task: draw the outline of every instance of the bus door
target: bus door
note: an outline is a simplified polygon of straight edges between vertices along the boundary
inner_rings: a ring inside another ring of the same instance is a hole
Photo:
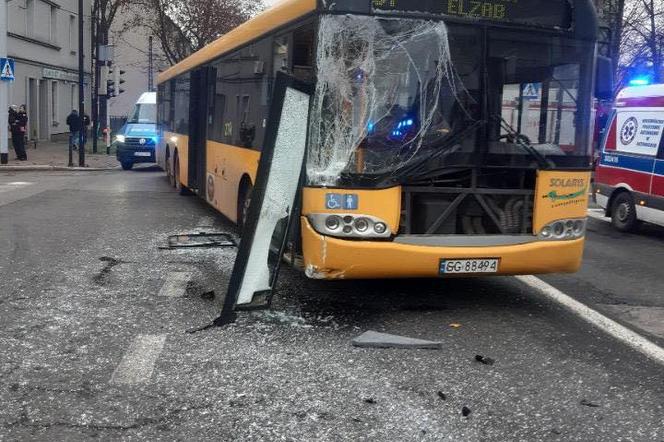
[[[216,82],[216,69],[209,67],[203,67],[192,72],[191,78],[190,95],[189,149],[188,158],[188,188],[200,195],[206,195],[206,160],[208,119],[209,97],[214,95],[214,90]]]

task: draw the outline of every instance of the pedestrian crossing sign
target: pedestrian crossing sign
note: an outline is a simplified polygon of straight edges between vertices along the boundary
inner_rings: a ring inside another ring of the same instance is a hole
[[[15,81],[15,63],[13,59],[5,58],[0,58],[0,80],[7,81]]]
[[[537,83],[528,83],[523,85],[522,94],[522,98],[526,100],[537,100],[540,95],[541,84]]]

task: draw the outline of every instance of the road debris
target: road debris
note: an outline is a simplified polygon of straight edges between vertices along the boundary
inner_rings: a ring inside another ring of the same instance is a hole
[[[474,360],[485,365],[490,365],[488,366],[494,365],[495,361],[494,359],[482,356],[483,355],[476,355]]]
[[[462,324],[456,323],[453,323],[449,324],[449,327],[456,329],[463,327],[462,326]]]
[[[364,401],[365,403],[370,404],[376,404],[376,400],[373,398],[365,398]]]
[[[437,394],[440,399],[444,401],[448,398],[447,397],[446,394],[441,391],[438,391]]]
[[[430,341],[407,337],[376,332],[377,331],[368,331],[352,340],[352,345],[356,347],[369,348],[390,348],[413,349],[442,349],[442,342],[436,341]]]
[[[589,407],[596,408],[600,406],[601,405],[592,402],[585,399],[582,399],[580,402],[581,405]]]
[[[163,250],[182,248],[203,248],[226,247],[237,247],[237,243],[231,234],[223,232],[198,232],[194,233],[185,233],[169,236],[167,242],[167,246],[158,247]]]
[[[471,409],[466,406],[465,405],[462,409],[462,416],[464,417],[468,417],[471,413]]]

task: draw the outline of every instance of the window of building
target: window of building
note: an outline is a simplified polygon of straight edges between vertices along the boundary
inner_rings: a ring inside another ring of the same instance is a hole
[[[58,8],[52,5],[50,7],[51,11],[50,20],[50,39],[49,39],[51,43],[57,44],[57,16]]]
[[[51,120],[54,125],[59,121],[58,118],[58,82],[52,80],[51,85]]]
[[[70,110],[77,109],[78,99],[77,92],[78,90],[78,86],[76,84],[72,84],[70,88],[70,101],[71,103]]]
[[[78,44],[77,32],[76,15],[70,15],[69,22],[69,47],[72,53],[76,53]]]
[[[32,36],[34,32],[35,7],[35,0],[26,0],[26,36]]]

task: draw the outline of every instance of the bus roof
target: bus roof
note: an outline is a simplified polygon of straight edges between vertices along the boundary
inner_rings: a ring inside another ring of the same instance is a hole
[[[158,78],[158,83],[164,82],[186,72],[215,59],[222,55],[251,41],[259,36],[267,33],[316,10],[317,6],[317,0],[283,0],[272,7],[224,35],[217,40],[160,74]]]

